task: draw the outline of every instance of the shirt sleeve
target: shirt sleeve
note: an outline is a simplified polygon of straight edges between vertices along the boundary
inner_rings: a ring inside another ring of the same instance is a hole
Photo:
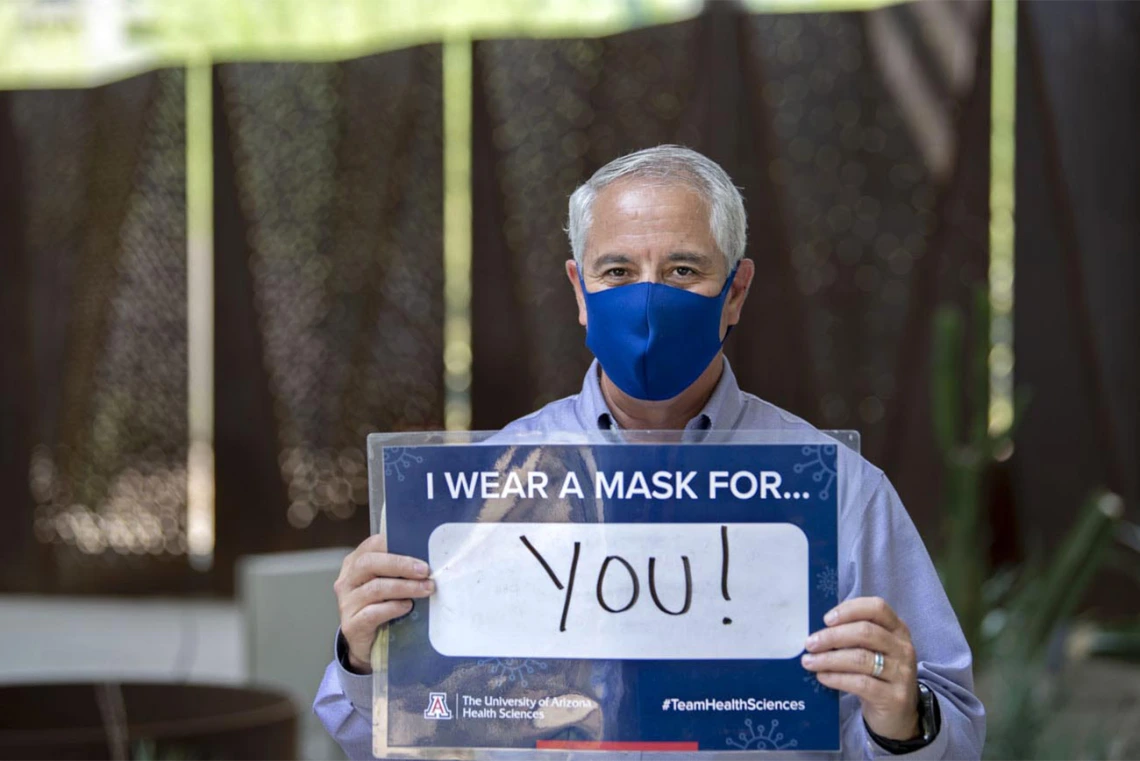
[[[845,757],[869,759],[891,758],[931,760],[980,758],[985,734],[985,709],[974,693],[971,652],[924,544],[889,480],[880,473],[858,527],[851,531],[853,538],[840,573],[842,599],[877,595],[887,601],[910,630],[917,657],[918,678],[933,691],[941,712],[941,727],[932,743],[911,753],[895,755],[876,744],[866,732],[856,696],[844,695],[843,747]]]
[[[314,713],[350,759],[372,759],[372,676],[355,674],[347,670],[342,663],[341,652],[343,639],[338,629],[334,651],[334,658],[327,668],[316,695],[313,706]]]

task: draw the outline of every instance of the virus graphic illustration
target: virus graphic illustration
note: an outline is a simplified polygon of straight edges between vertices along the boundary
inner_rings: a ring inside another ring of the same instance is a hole
[[[817,582],[816,587],[819,592],[826,596],[831,597],[837,594],[838,585],[837,574],[835,568],[827,566],[817,574],[816,579]]]
[[[766,728],[764,724],[758,724],[754,726],[751,719],[745,719],[744,723],[747,728],[739,730],[737,738],[726,738],[726,744],[734,748],[742,750],[784,750],[798,747],[798,741],[794,739],[785,741],[783,733],[777,731],[779,720],[773,719],[770,728]]]
[[[508,682],[516,682],[523,687],[529,686],[526,677],[539,671],[545,671],[547,666],[546,662],[530,659],[504,658],[489,658],[479,660],[478,665],[487,665],[493,678],[490,682],[490,686],[498,687]]]
[[[824,461],[824,456],[831,457],[835,456],[837,449],[836,445],[809,445],[802,447],[801,454],[810,459],[805,462],[794,465],[793,469],[796,474],[810,472],[812,481],[823,486],[818,496],[825,501],[829,498],[831,489],[835,482],[836,472],[833,466]]]
[[[384,477],[394,477],[399,481],[404,481],[406,472],[412,467],[413,463],[423,463],[423,458],[411,452],[406,448],[390,448],[384,450]]]

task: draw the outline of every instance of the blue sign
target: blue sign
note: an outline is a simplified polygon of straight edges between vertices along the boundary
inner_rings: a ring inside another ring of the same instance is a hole
[[[383,480],[389,552],[427,559],[438,591],[388,628],[385,696],[387,711],[377,721],[377,747],[641,750],[775,750],[836,751],[840,748],[838,696],[799,664],[807,634],[823,626],[823,615],[837,604],[837,445],[667,444],[487,445],[383,447]]]

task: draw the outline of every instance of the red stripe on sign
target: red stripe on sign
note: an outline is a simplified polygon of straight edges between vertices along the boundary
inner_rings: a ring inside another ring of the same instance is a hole
[[[536,749],[589,750],[640,751],[698,751],[698,742],[628,742],[539,740],[536,744]]]

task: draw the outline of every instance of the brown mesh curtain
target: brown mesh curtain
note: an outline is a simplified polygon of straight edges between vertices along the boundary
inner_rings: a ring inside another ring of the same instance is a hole
[[[1033,544],[1056,544],[1091,489],[1105,485],[1125,497],[1130,520],[1137,520],[1137,498],[1140,494],[1140,366],[1140,102],[1136,84],[1140,76],[1140,6],[1130,3],[1057,2],[1020,4],[1018,52],[1015,343],[1017,381],[1031,391],[1032,399],[1017,440],[1013,460],[1018,504]],[[1105,584],[1097,601],[1117,610],[1135,607]]]
[[[0,267],[4,326],[0,336],[0,482],[4,490],[6,528],[0,535],[5,590],[138,591],[189,589],[195,581],[186,565],[186,334],[184,78],[182,70],[166,70],[87,90],[0,92]]]
[[[928,349],[932,309],[941,301],[966,304],[971,286],[984,284],[987,269],[989,86],[988,7],[980,3],[913,3],[870,12],[748,16],[729,3],[712,3],[693,21],[589,40],[499,40],[475,44],[473,159],[474,174],[473,428],[495,428],[579,387],[589,358],[561,263],[570,256],[563,232],[569,192],[601,165],[622,153],[666,142],[686,144],[720,162],[744,191],[750,223],[750,255],[757,263],[757,278],[741,323],[726,348],[743,387],[824,427],[858,427],[864,434],[864,452],[889,472],[921,524],[930,528],[935,517],[939,468],[929,425]]]
[[[931,309],[942,300],[964,303],[967,289],[984,278],[988,177],[988,36],[984,4],[925,2],[862,13],[747,16],[728,3],[713,3],[699,20],[598,39],[485,41],[474,46],[474,428],[494,428],[578,387],[588,359],[563,274],[565,201],[574,186],[615,155],[664,141],[688,144],[722,163],[745,190],[759,274],[744,322],[727,347],[744,387],[824,426],[861,428],[868,455],[888,469],[919,519],[933,517],[938,470],[929,435],[926,367]],[[214,69],[217,546],[215,588],[228,588],[232,561],[240,553],[354,542],[366,531],[363,438],[370,431],[442,427],[442,136],[440,48],[430,45],[336,64],[229,64]],[[24,508],[3,538],[8,588],[169,589],[184,582],[186,346],[183,91],[181,72],[160,72],[95,90],[0,95],[3,308],[2,481]]]
[[[220,65],[215,68],[216,443],[218,560],[223,569],[240,553],[358,542],[368,532],[365,436],[370,432],[443,428],[442,322],[442,79],[440,46],[425,46],[339,63],[269,63]]]

